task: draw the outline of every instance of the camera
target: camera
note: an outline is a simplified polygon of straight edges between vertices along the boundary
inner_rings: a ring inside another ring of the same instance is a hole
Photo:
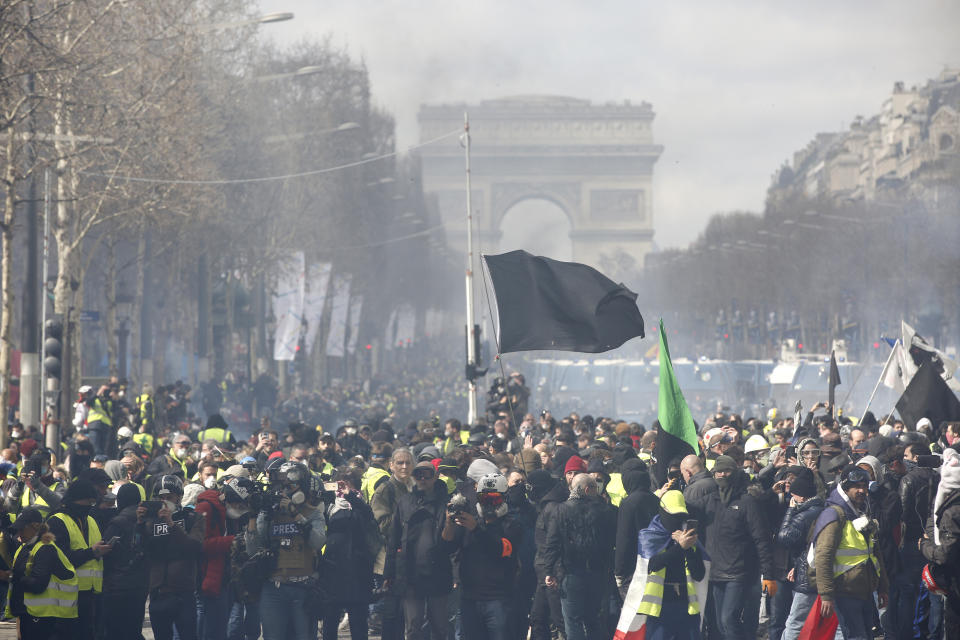
[[[446,507],[446,510],[449,515],[453,516],[469,511],[469,505],[466,497],[461,494],[457,494],[452,496]]]

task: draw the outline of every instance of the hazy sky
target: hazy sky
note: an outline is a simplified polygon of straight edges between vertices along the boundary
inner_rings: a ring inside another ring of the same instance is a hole
[[[761,211],[772,172],[818,132],[845,129],[856,114],[874,115],[897,79],[909,85],[925,83],[945,66],[960,66],[960,3],[955,0],[756,2],[689,1],[685,2],[478,0],[470,3],[450,0],[259,0],[262,11],[293,11],[296,19],[263,27],[263,33],[281,43],[327,34],[368,65],[375,100],[396,116],[400,149],[418,141],[416,114],[421,103],[475,102],[496,97],[536,93],[566,95],[598,101],[650,101],[656,113],[654,137],[666,149],[654,169],[655,240],[661,247],[683,245],[695,239],[712,212],[738,210]]]

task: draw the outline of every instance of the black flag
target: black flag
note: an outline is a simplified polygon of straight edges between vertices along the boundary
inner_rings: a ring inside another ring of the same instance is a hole
[[[830,406],[831,416],[836,416],[835,397],[835,387],[843,383],[840,378],[839,371],[835,356],[835,352],[831,351],[829,376],[828,385],[828,402]]]
[[[909,429],[914,429],[917,421],[924,417],[928,418],[936,430],[942,421],[953,421],[960,420],[960,401],[936,370],[936,364],[925,360],[909,383],[895,407]]]
[[[636,304],[637,295],[621,284],[617,284],[593,268],[582,264],[557,261],[518,250],[502,254],[484,256],[491,276],[498,307],[501,353],[542,349],[597,353],[614,349],[635,336],[644,337],[644,323]]]

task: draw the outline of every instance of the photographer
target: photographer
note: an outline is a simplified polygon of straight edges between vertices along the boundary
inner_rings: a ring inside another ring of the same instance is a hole
[[[256,489],[253,482],[245,478],[229,478],[219,490],[211,489],[201,492],[197,497],[196,512],[205,519],[200,592],[198,596],[198,634],[201,640],[225,640],[230,604],[229,581],[229,556],[235,535],[243,530],[243,517],[250,511],[249,501]]]
[[[323,556],[323,571],[321,576],[328,599],[324,607],[323,630],[323,640],[336,640],[338,632],[338,625],[341,615],[347,612],[352,640],[365,640],[368,636],[367,611],[373,588],[373,563],[383,543],[370,507],[364,502],[358,488],[362,478],[358,470],[346,468],[337,471],[335,499],[326,507],[327,541]]]
[[[39,449],[32,453],[24,465],[18,482],[14,486],[7,496],[5,502],[5,509],[11,513],[15,513],[27,508],[36,508],[46,518],[48,514],[58,509],[67,490],[66,483],[59,482],[54,478],[48,450]]]
[[[310,473],[304,464],[286,461],[280,468],[275,479],[271,478],[271,488],[276,498],[263,506],[256,519],[256,532],[251,550],[254,554],[261,550],[271,550],[275,555],[275,569],[263,585],[260,600],[260,611],[264,640],[310,640],[316,636],[315,617],[307,611],[306,606],[317,578],[317,559],[327,537],[323,509],[318,507],[319,496],[310,490]]]
[[[509,508],[506,500],[507,482],[503,475],[497,473],[483,476],[477,484],[477,516],[467,511],[447,511],[443,539],[448,540],[455,538],[460,539],[459,572],[462,589],[461,598],[461,620],[465,638],[469,640],[508,640],[509,604],[513,595],[518,563],[514,548],[522,535],[515,523],[508,523],[503,519]]]
[[[115,540],[113,551],[104,558],[103,602],[109,606],[109,613],[104,615],[103,624],[106,640],[124,640],[137,637],[142,627],[147,596],[148,566],[143,560],[142,538],[139,534],[137,512],[141,499],[137,487],[131,484],[121,486],[117,495],[117,512],[104,529],[104,540]]]
[[[422,461],[413,469],[414,489],[399,498],[392,520],[384,571],[385,587],[394,589],[402,598],[407,640],[420,640],[423,636],[424,621],[429,620],[431,639],[445,639],[447,632],[447,599],[453,587],[453,572],[450,555],[457,547],[452,535],[441,535],[446,526],[448,493],[445,484],[437,480],[435,469],[430,462]]]
[[[138,505],[136,512],[139,531],[149,565],[149,605],[150,621],[155,640],[173,640],[175,627],[179,640],[195,640],[197,636],[197,611],[196,598],[197,568],[203,549],[205,521],[192,510],[181,508],[183,493],[183,482],[177,477],[170,474],[161,477],[154,490],[155,501]]]

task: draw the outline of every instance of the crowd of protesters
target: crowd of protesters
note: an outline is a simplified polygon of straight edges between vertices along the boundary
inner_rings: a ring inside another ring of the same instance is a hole
[[[810,615],[837,620],[842,638],[960,638],[960,453],[960,423],[905,425],[891,417],[836,420],[825,405],[816,405],[799,426],[772,413],[750,419],[719,412],[705,417],[699,436],[700,454],[661,460],[657,428],[604,417],[524,413],[528,396],[521,376],[511,375],[488,399],[488,417],[469,425],[439,410],[446,396],[390,390],[395,406],[361,386],[339,391],[335,422],[309,421],[278,407],[249,438],[239,436],[219,412],[199,424],[189,413],[190,389],[181,383],[128,395],[118,382],[81,390],[70,432],[57,449],[44,448],[40,434],[16,424],[1,461],[0,574],[6,618],[18,620],[21,638],[138,638],[147,610],[155,639],[332,639],[348,627],[351,637],[518,640],[630,638],[621,621],[643,616],[645,638],[795,639]],[[398,421],[399,406],[422,416],[420,420]]]

